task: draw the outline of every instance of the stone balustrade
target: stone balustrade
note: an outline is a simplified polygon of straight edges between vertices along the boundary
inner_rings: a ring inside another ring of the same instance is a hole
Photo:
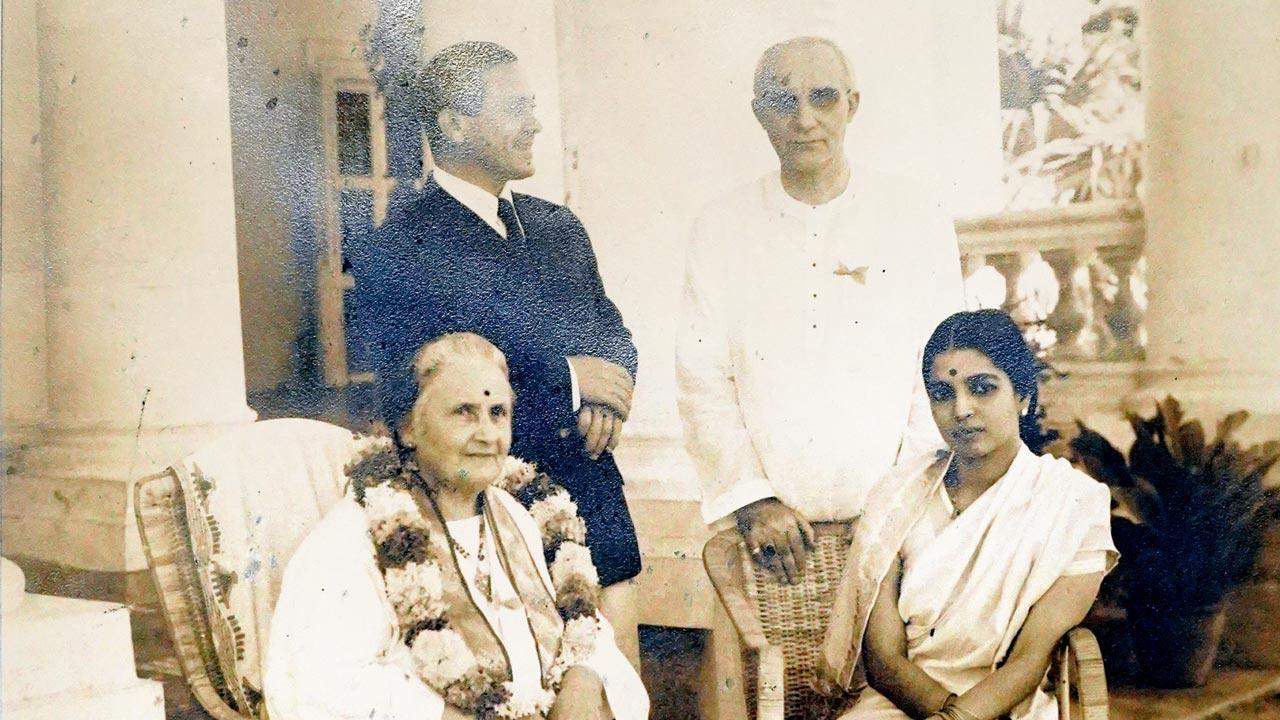
[[[969,308],[1004,307],[1027,331],[1028,338],[1044,351],[1048,361],[1131,361],[1141,359],[1145,347],[1146,261],[1143,254],[1145,223],[1141,207],[1133,201],[1104,201],[1064,207],[960,219],[957,224]]]

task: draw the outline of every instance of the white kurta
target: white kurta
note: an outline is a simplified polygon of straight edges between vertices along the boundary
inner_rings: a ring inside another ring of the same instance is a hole
[[[442,717],[445,702],[414,674],[409,651],[400,638],[396,618],[375,559],[363,511],[350,496],[339,502],[310,534],[289,563],[271,627],[265,676],[266,699],[271,720],[433,720]],[[502,607],[503,601],[516,596],[492,551],[487,556],[494,584],[494,606],[482,608],[510,654],[514,683],[540,683],[537,649],[521,608]],[[638,675],[615,645],[608,621],[594,654],[585,664],[602,679],[609,708],[618,720],[641,720],[648,715],[649,699]],[[533,553],[544,582],[551,585],[535,523],[522,506],[502,494],[493,494],[505,502]],[[478,540],[478,520],[450,525],[474,556]],[[473,564],[464,564],[463,573],[475,596]]]
[[[1071,467],[1065,460],[1035,455],[1024,446],[1007,473],[953,520],[951,503],[942,485],[929,498],[923,516],[912,526],[899,552],[902,562],[898,609],[905,627],[908,659],[949,691],[961,695],[992,673],[1005,658],[1033,606],[1059,577],[1109,571],[1118,557],[1110,536],[1110,494],[1107,487]],[[866,688],[854,709],[841,720],[902,720],[908,716],[872,688]],[[1056,705],[1039,689],[1010,714],[1023,720],[1050,720],[1057,717]]]
[[[775,171],[712,204],[695,222],[688,254],[683,311],[677,342],[678,399],[687,445],[702,481],[704,518],[710,523],[760,498],[775,496],[812,520],[849,519],[861,510],[869,487],[890,468],[905,440],[913,450],[940,445],[920,378],[920,350],[937,323],[962,307],[963,295],[954,224],[933,195],[905,179],[855,166],[844,194],[816,208],[790,198]]]

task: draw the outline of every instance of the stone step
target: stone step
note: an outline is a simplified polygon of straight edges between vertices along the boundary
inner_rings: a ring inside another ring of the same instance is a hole
[[[67,720],[73,718],[91,718],[95,720],[164,720],[165,709],[161,683],[150,680],[135,679],[130,682],[113,687],[107,686],[92,687],[55,695],[28,699],[20,702],[11,702],[6,690],[5,701],[0,713],[4,720]]]
[[[95,688],[116,688],[136,683],[129,614],[125,606],[114,603],[29,594],[13,612],[5,613],[0,641],[0,680],[3,684],[6,708],[10,702],[23,702],[57,694]]]

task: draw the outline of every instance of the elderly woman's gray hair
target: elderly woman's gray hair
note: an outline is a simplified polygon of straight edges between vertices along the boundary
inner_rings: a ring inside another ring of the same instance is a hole
[[[418,350],[415,356],[413,366],[419,395],[444,366],[465,359],[483,359],[494,363],[505,375],[510,373],[505,355],[491,342],[479,334],[468,332],[456,332],[442,335],[429,341]]]

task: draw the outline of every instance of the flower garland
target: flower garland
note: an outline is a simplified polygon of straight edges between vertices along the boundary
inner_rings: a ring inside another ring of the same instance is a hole
[[[419,677],[451,704],[481,720],[517,720],[547,716],[566,671],[592,655],[603,629],[597,616],[600,589],[598,576],[585,543],[586,526],[568,492],[527,462],[509,456],[498,486],[525,503],[536,524],[548,556],[556,607],[564,623],[560,646],[540,690],[523,692],[504,679],[499,668],[482,666],[460,633],[450,627],[449,609],[443,599],[442,558],[435,557],[428,539],[429,527],[409,489],[417,482],[414,462],[402,460],[392,440],[384,436],[360,437],[353,460],[345,467],[358,503],[363,507],[388,596]]]

